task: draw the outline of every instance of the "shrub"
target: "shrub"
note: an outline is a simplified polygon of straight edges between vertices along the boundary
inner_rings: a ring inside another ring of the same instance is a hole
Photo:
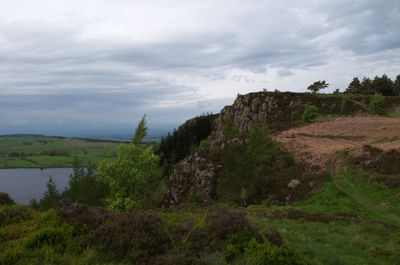
[[[249,224],[247,219],[244,213],[238,210],[234,210],[223,208],[218,208],[208,214],[207,218],[210,224],[210,231],[220,238],[223,239],[232,234],[239,231],[245,230],[250,231],[254,231]]]
[[[2,192],[0,192],[0,205],[10,205],[15,204],[14,200],[9,196],[9,194]]]
[[[304,124],[309,123],[318,117],[318,108],[316,106],[312,105],[307,105],[302,115],[302,123]]]
[[[31,219],[32,217],[29,211],[25,208],[8,208],[10,209],[6,209],[0,212],[0,225],[15,223],[19,223],[19,222]]]
[[[135,264],[153,264],[152,260],[157,260],[158,256],[165,254],[172,244],[167,235],[165,228],[165,224],[160,218],[153,214],[137,213],[119,214],[113,219],[100,226],[83,240],[88,245],[97,247],[116,260],[121,260],[126,259]]]
[[[45,245],[47,246],[54,247],[61,247],[61,249],[64,249],[66,245],[66,238],[65,232],[63,228],[58,228],[48,227],[50,228],[45,228],[40,230],[34,234],[30,236],[25,240],[24,247],[28,249],[33,249],[40,248]]]
[[[246,230],[240,230],[235,233],[228,236],[227,241],[227,245],[223,254],[224,259],[228,262],[233,260],[236,257],[244,253],[244,252],[248,245],[250,240],[253,238],[253,234]]]
[[[51,176],[46,184],[47,186],[47,191],[45,192],[43,196],[40,200],[36,205],[40,210],[47,210],[56,206],[60,199],[60,192],[59,192],[55,183]],[[32,203],[33,206],[36,203]]]
[[[270,244],[266,242],[264,243],[260,243],[255,240],[251,240],[248,245],[245,251],[245,256],[246,264],[257,265],[265,265],[269,264],[280,265],[304,265],[313,264],[301,255],[286,247],[277,247]]]
[[[88,227],[89,228],[93,228],[98,226],[106,222],[110,218],[110,214],[105,210],[103,208],[91,206],[92,207],[82,204],[65,202],[62,202],[57,210],[60,215],[75,226],[82,228]]]
[[[201,141],[198,148],[199,150],[208,148],[210,145],[209,139],[205,139]]]
[[[379,114],[384,114],[384,108],[385,98],[382,94],[376,93],[371,99],[370,104],[369,102],[369,107],[374,113]]]
[[[96,179],[95,170],[95,166],[90,163],[85,168],[79,160],[75,157],[73,164],[74,173],[70,175],[68,188],[63,192],[61,196],[63,199],[67,199],[76,202],[99,206],[103,204],[104,199],[108,196],[109,192],[109,188],[107,184],[99,181]],[[90,192],[86,191],[90,190]]]
[[[234,120],[232,116],[229,116],[225,121],[223,125],[223,134],[226,140],[232,139],[239,136],[239,132],[235,125]]]

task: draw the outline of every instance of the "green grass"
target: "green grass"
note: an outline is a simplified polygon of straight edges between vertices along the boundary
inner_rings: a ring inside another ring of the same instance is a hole
[[[0,168],[36,167],[71,167],[75,157],[85,164],[89,162],[96,164],[103,159],[112,158],[115,154],[116,148],[119,142],[95,141],[82,139],[70,138],[44,137],[14,137],[0,137]],[[50,152],[48,151],[58,152],[61,154],[52,156],[44,155],[43,152]]]
[[[285,206],[276,206],[272,208],[260,205],[255,205],[248,208],[248,216],[253,224],[264,229],[274,227],[282,234],[285,243],[290,247],[298,250],[320,264],[400,264],[400,190],[389,188],[379,183],[373,182],[367,173],[345,170],[336,176],[341,186],[346,192],[340,191],[333,181],[329,181],[321,188],[312,193],[307,199],[289,207]],[[307,213],[350,214],[359,218],[360,222],[342,221],[333,221],[329,223],[315,222],[309,222],[301,219],[297,220],[281,219],[266,219],[261,213],[272,210],[277,211],[285,210],[289,208],[293,208]]]

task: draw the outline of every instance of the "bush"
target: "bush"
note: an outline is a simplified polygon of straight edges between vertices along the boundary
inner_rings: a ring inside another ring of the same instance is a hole
[[[66,150],[59,148],[57,149],[43,150],[40,154],[40,155],[47,156],[70,156],[70,155]]]
[[[223,254],[224,259],[228,262],[232,261],[234,258],[244,253],[244,252],[248,245],[250,240],[253,238],[253,234],[248,231],[244,230],[240,230],[235,233],[228,236],[227,241],[227,245]]]
[[[304,124],[312,122],[313,120],[317,118],[319,114],[318,112],[318,108],[316,106],[312,105],[307,105],[302,115],[302,123]]]
[[[374,113],[382,115],[383,113],[384,115],[384,108],[385,98],[382,94],[376,93],[371,99],[370,104],[369,102],[369,107]]]
[[[0,192],[0,205],[10,205],[15,204],[14,200],[9,196],[9,194],[2,192]]]
[[[2,211],[0,211],[0,226],[5,224],[18,223],[22,221],[28,220],[32,218],[32,217],[29,211],[25,208],[10,208]]]
[[[70,203],[66,201],[62,202],[57,210],[60,216],[64,217],[67,221],[80,228],[94,228],[106,222],[110,218],[110,214],[104,209],[99,207],[89,206],[82,204],[74,203]]]
[[[224,240],[228,236],[239,231],[244,231],[242,230],[250,231],[254,231],[249,224],[247,219],[244,213],[238,210],[234,210],[223,208],[218,208],[208,214],[207,218],[210,224],[210,231],[218,237]]]
[[[67,237],[66,238],[65,232],[63,228],[58,228],[48,227],[50,228],[45,228],[32,235],[25,240],[24,247],[28,249],[33,249],[40,248],[45,245],[47,246],[54,247],[61,247],[61,249],[64,249],[66,245],[66,241]]]
[[[101,182],[96,179],[95,170],[95,166],[90,163],[85,168],[75,157],[73,165],[74,172],[70,175],[68,188],[62,193],[61,198],[77,202],[91,205],[102,206],[105,199],[109,194],[109,188],[107,184]]]
[[[165,228],[165,223],[158,217],[152,214],[135,213],[129,214],[119,214],[113,219],[100,226],[83,240],[88,245],[97,247],[116,260],[121,260],[125,259],[135,264],[153,264],[157,257],[165,254],[172,244],[167,234]]]
[[[301,255],[286,247],[277,247],[270,244],[266,242],[264,243],[260,243],[255,240],[251,240],[248,245],[245,251],[245,264],[254,265],[265,265],[269,264],[280,265],[306,265],[313,264]]]
[[[232,139],[239,136],[239,132],[235,125],[234,120],[232,116],[231,116],[227,118],[223,125],[223,134],[226,140]]]

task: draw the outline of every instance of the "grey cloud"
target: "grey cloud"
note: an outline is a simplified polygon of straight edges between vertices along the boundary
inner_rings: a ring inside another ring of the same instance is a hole
[[[91,32],[87,25],[96,19],[73,13],[53,21],[49,18],[38,19],[0,20],[0,121],[9,132],[13,128],[35,128],[34,124],[45,124],[48,120],[55,124],[93,127],[96,123],[111,124],[128,122],[133,118],[138,118],[144,113],[149,113],[149,118],[156,122],[183,120],[193,115],[210,110],[216,111],[236,95],[230,85],[229,81],[255,86],[271,82],[249,77],[247,73],[264,74],[274,73],[281,79],[292,79],[301,84],[314,77],[301,77],[298,73],[331,66],[323,69],[334,69],[335,60],[344,54],[354,61],[350,68],[366,69],[371,72],[395,71],[400,53],[400,32],[397,28],[400,23],[400,1],[347,0],[333,1],[284,1],[270,0],[244,1],[232,0],[217,2],[213,1],[196,3],[195,8],[207,15],[193,22],[193,28],[182,26],[162,27],[169,21],[158,20],[161,37],[115,38],[111,35],[89,37]],[[199,92],[208,83],[220,83],[225,94],[216,99]],[[173,1],[172,6],[183,9],[191,4],[183,1]],[[376,69],[376,64],[383,65],[382,60],[386,62],[386,68]],[[239,72],[231,75],[225,74],[232,69]],[[335,70],[324,75],[340,75]],[[143,24],[143,28],[151,31],[153,27]],[[197,78],[205,81],[191,84]],[[118,2],[127,6],[129,2]],[[165,4],[161,0],[158,5]]]

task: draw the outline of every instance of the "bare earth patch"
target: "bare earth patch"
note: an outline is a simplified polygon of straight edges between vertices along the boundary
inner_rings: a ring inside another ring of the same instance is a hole
[[[373,116],[369,117],[351,117],[316,123],[298,128],[294,128],[274,135],[274,138],[283,144],[283,147],[294,154],[296,158],[307,163],[314,172],[322,172],[326,167],[326,163],[333,154],[344,149],[352,149],[368,144],[378,147],[384,150],[393,149],[400,150],[400,119],[380,117]]]

